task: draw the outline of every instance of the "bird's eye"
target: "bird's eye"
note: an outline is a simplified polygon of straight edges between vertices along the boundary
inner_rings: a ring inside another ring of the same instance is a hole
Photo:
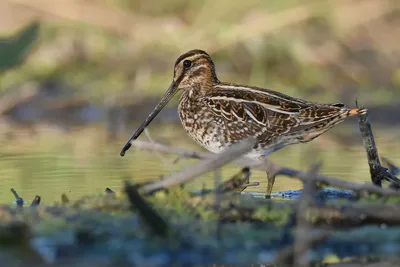
[[[189,60],[185,60],[183,63],[183,65],[186,69],[187,68],[191,67],[192,63],[193,62]]]

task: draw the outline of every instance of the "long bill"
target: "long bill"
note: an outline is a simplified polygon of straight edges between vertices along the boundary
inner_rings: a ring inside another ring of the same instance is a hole
[[[176,92],[179,84],[173,81],[168,89],[160,101],[150,114],[148,116],[145,120],[131,137],[122,149],[120,153],[121,158],[122,157],[124,156],[126,151],[131,147],[131,143],[139,137],[144,130],[152,121],[165,106],[170,100],[174,95]]]

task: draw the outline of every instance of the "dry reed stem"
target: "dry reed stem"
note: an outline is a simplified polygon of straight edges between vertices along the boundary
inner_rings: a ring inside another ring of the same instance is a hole
[[[320,175],[317,175],[316,180],[329,186],[352,190],[356,192],[365,192],[372,193],[383,196],[400,196],[400,192],[391,189],[381,188],[371,184],[364,184],[356,183],[337,178]],[[267,159],[266,159],[264,163],[244,158],[240,158],[233,161],[240,166],[245,167],[247,166],[255,169],[264,170],[269,169],[274,170],[277,174],[293,178],[298,178],[303,181],[305,181],[306,173],[302,171],[287,167],[281,166]],[[185,149],[172,147],[157,143],[153,143],[137,140],[131,144],[133,146],[142,149],[153,151],[157,151],[165,153],[177,155],[188,158],[197,159],[207,159],[213,156],[213,154],[204,152],[198,152]]]
[[[171,175],[160,181],[147,185],[143,187],[143,191],[148,194],[156,191],[185,183],[203,174],[214,170],[219,168],[232,161],[242,156],[250,151],[255,143],[255,138],[251,137],[246,139],[241,142],[237,143],[226,149],[222,153],[214,155],[208,158],[189,166],[180,172]],[[135,144],[136,142],[131,143]]]

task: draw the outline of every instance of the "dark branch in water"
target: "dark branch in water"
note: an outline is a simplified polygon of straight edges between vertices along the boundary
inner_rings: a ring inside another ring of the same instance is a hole
[[[359,115],[359,126],[361,134],[363,139],[363,143],[367,153],[367,157],[370,170],[371,178],[372,183],[380,187],[382,186],[382,180],[386,180],[396,184],[400,184],[400,180],[394,175],[389,172],[386,168],[382,167],[380,161],[371,126],[368,120],[367,114],[362,114],[364,115]]]
[[[138,192],[136,187],[126,182],[125,185],[125,191],[127,195],[131,205],[132,209],[138,211],[139,216],[143,219],[150,228],[153,233],[161,237],[167,237],[171,232],[170,228],[166,221],[148,204],[145,201]]]
[[[400,192],[392,189],[381,188],[371,184],[366,184],[356,183],[333,177],[321,175],[316,175],[316,181],[325,185],[340,188],[351,190],[355,192],[366,192],[376,194],[382,196],[400,196]],[[267,159],[263,162],[253,160],[244,158],[234,160],[234,162],[243,167],[248,166],[251,168],[263,170],[268,170],[277,174],[275,175],[281,175],[293,178],[298,178],[303,181],[306,176],[305,172],[287,167],[281,166]],[[177,155],[184,157],[196,159],[208,159],[216,155],[209,153],[201,153],[185,149],[172,147],[157,143],[136,140],[133,144],[137,148]]]
[[[108,194],[115,194],[114,191],[113,191],[109,188],[108,187],[105,189],[105,193]]]
[[[24,201],[12,187],[11,191],[13,194],[16,200],[16,203],[18,207],[23,207],[24,203]]]
[[[35,207],[39,206],[41,199],[41,197],[37,195],[36,195],[32,202],[31,203],[30,207]]]
[[[64,205],[65,204],[69,203],[69,199],[65,193],[64,192],[61,196],[61,201]]]

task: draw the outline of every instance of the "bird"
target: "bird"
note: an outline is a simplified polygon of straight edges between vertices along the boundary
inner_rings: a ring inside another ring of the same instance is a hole
[[[160,101],[128,141],[119,154],[124,157],[126,151],[131,147],[131,143],[138,138],[143,131],[178,91],[182,91],[178,106],[178,115],[185,131],[198,144],[213,153],[219,153],[231,145],[252,136],[256,139],[256,143],[245,157],[261,160],[289,145],[310,142],[347,118],[351,116],[366,114],[367,108],[348,108],[342,103],[325,104],[308,101],[269,89],[220,81],[217,76],[215,64],[209,54],[203,50],[195,49],[187,52],[178,57],[175,63],[173,79],[169,87]],[[266,196],[270,197],[275,179],[275,175],[269,175],[267,170],[267,185]]]

